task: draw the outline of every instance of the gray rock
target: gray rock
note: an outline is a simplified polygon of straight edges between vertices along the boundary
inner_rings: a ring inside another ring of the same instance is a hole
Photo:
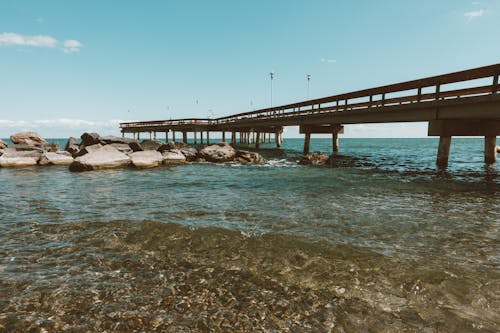
[[[40,165],[69,165],[75,160],[70,156],[69,156],[55,152],[47,152],[43,154],[42,155],[38,163]]]
[[[265,163],[266,161],[261,155],[255,152],[253,152],[241,150],[236,152],[236,156],[237,160],[241,163],[249,163],[258,164]]]
[[[131,148],[133,152],[142,151],[144,150],[141,145],[137,142],[131,142],[130,144],[129,142],[129,147]]]
[[[21,156],[17,157],[10,156],[12,157],[6,156],[4,155],[0,156],[0,167],[19,167],[32,166],[36,166],[38,162],[38,159],[34,157],[25,157]]]
[[[97,144],[101,144],[103,143],[102,139],[98,133],[88,133],[86,132],[81,135],[81,142],[83,146],[89,146]]]
[[[7,148],[8,144],[7,146],[7,143],[0,139],[0,149],[4,149]]]
[[[198,158],[198,151],[194,148],[183,148],[179,150],[186,158],[187,161],[196,161]]]
[[[10,140],[15,144],[19,144],[29,146],[43,146],[48,144],[48,142],[41,137],[38,133],[34,132],[19,132],[21,133],[17,133],[10,136]]]
[[[117,168],[124,167],[130,165],[130,157],[120,152],[115,148],[109,145],[107,145],[95,150],[97,151],[90,152],[82,156],[76,158],[72,164],[68,167],[72,171],[86,171]]]
[[[67,142],[65,147],[65,151],[69,152],[72,155],[76,155],[79,153],[80,149],[78,139],[73,137],[70,137]]]
[[[186,162],[186,158],[182,153],[181,151],[177,150],[172,150],[168,151],[164,151],[162,154],[163,158],[163,163],[166,164],[181,164]]]
[[[108,144],[115,148],[119,151],[128,155],[132,153],[134,151],[130,148],[129,144],[117,143]]]
[[[100,144],[96,144],[94,145],[86,146],[82,147],[82,148],[79,152],[72,156],[74,157],[74,158],[86,155],[86,154],[97,151],[98,150],[104,146]]]
[[[123,144],[127,145],[133,142],[138,142],[134,139],[130,138],[125,138],[113,136],[105,136],[100,138],[104,144]]]
[[[146,168],[157,167],[162,163],[164,158],[160,152],[151,150],[143,151],[133,152],[130,156],[132,164],[136,167],[141,168]]]
[[[163,143],[157,150],[163,153],[165,151],[171,150],[174,149],[180,149],[188,147],[188,144],[187,144],[183,142],[166,142],[168,143]]]
[[[14,144],[14,146],[4,149],[4,157],[10,157],[14,158],[19,157],[30,157],[39,160],[44,151],[40,148],[35,147],[31,147],[31,149],[27,149],[26,146],[21,146],[21,148],[16,148]]]
[[[143,150],[152,150],[157,151],[159,147],[160,147],[164,144],[160,141],[156,140],[143,140],[140,144]]]
[[[308,154],[301,158],[298,163],[302,165],[307,165],[320,166],[329,165],[330,163],[330,156],[320,152],[313,152],[312,154]]]
[[[231,147],[228,143],[222,142],[217,144],[211,145],[204,148],[199,152],[200,156],[209,162],[220,163],[226,162],[234,160],[236,153],[235,149]]]

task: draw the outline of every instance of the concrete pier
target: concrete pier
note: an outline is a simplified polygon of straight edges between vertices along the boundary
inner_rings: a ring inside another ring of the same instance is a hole
[[[439,168],[445,168],[448,166],[448,162],[451,144],[451,136],[441,136],[439,140],[439,143],[437,157],[436,163]]]
[[[486,136],[484,140],[485,140],[484,145],[484,157],[485,163],[490,164],[495,163],[497,158],[497,146],[496,144],[497,140],[496,136]]]

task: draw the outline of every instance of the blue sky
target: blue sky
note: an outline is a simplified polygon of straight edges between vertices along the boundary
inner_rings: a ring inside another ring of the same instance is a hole
[[[270,106],[270,71],[275,70],[274,105],[307,99],[307,74],[311,74],[310,97],[314,98],[500,62],[500,38],[498,33],[500,18],[500,0],[476,1],[447,0],[433,1],[298,1],[294,0],[212,1],[203,0],[121,1],[25,1],[1,0],[0,5],[0,138],[22,130],[35,130],[47,137],[77,136],[87,129],[107,134],[119,134],[117,122],[127,120],[146,120],[191,117],[221,116]],[[352,125],[346,127],[346,137],[417,137],[426,135],[426,124],[392,124],[388,125]],[[298,136],[295,128],[286,131],[287,136]]]

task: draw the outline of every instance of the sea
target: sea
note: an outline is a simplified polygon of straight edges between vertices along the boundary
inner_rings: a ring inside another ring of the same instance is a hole
[[[63,167],[0,168],[0,332],[443,332],[500,332],[500,164],[484,165],[482,138],[454,138],[447,170],[435,167],[438,139],[358,139],[340,138],[340,152],[330,167],[299,166],[296,161],[302,156],[303,139],[285,139],[281,148],[265,143],[259,151],[268,161],[260,165],[196,163],[150,169],[127,169],[74,173]],[[331,152],[331,139],[312,138],[311,151]],[[66,140],[51,139],[64,146]]]

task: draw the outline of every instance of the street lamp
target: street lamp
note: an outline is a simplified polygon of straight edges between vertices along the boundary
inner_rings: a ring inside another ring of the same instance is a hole
[[[275,74],[274,70],[273,69],[270,73],[271,85],[271,108],[273,105],[273,81]]]
[[[310,87],[310,83],[311,75],[309,74],[306,75],[307,81],[307,99],[309,99]]]

